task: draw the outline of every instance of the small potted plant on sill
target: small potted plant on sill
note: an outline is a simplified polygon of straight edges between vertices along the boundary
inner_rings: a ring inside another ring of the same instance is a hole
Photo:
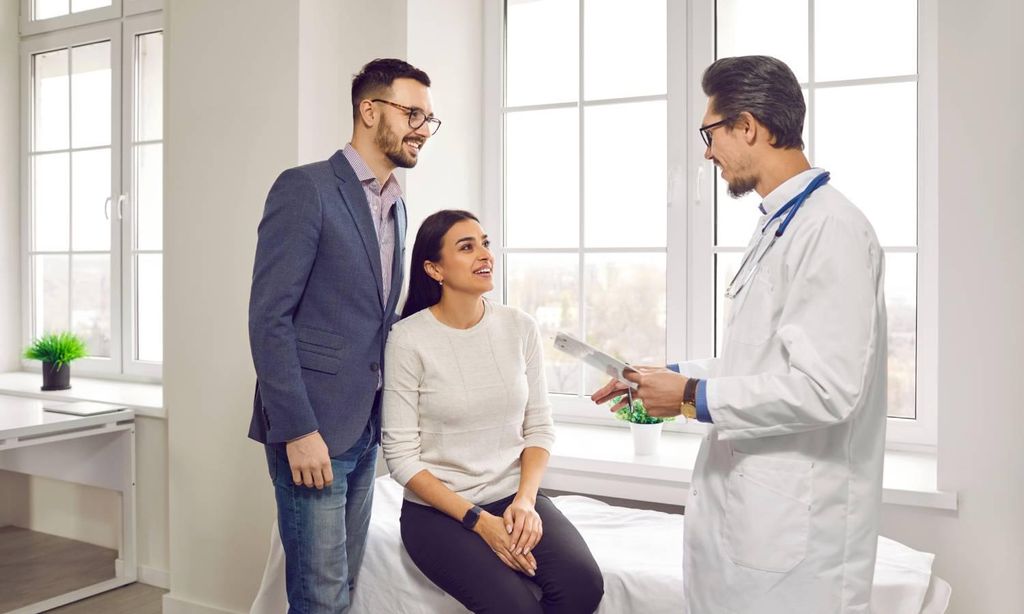
[[[639,456],[657,454],[663,423],[674,420],[671,418],[663,418],[653,417],[648,414],[641,399],[635,399],[631,405],[627,405],[616,412],[616,418],[629,423],[633,438],[635,454]],[[612,400],[612,404],[618,403],[621,397]]]
[[[25,350],[24,357],[31,360],[38,360],[42,362],[43,383],[41,390],[45,391],[62,390],[70,389],[70,362],[88,355],[86,344],[76,335],[67,331],[57,333],[48,333],[37,339]]]

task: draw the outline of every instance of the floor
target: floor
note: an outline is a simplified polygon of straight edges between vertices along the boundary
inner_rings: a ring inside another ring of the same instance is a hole
[[[6,612],[72,590],[114,577],[114,564],[117,554],[115,550],[15,527],[0,527],[0,612]],[[167,591],[142,584],[133,584],[51,611],[63,614],[105,613],[114,614],[161,614],[161,596]]]

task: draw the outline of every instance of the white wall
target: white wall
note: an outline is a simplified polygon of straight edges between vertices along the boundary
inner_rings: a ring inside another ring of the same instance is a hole
[[[409,219],[409,255],[417,227],[427,215],[441,209],[464,209],[480,214],[483,204],[482,165],[483,10],[481,2],[462,0],[412,0],[408,7],[408,61],[428,73],[432,80],[431,94],[435,115],[443,121],[439,132],[427,142],[417,167],[406,172]]]
[[[169,415],[171,592],[165,599],[166,612],[247,611],[260,580],[274,508],[262,447],[246,438],[255,380],[247,340],[247,307],[257,226],[269,186],[282,170],[345,145],[351,128],[350,78],[369,58],[405,55],[405,3],[392,0],[346,2],[344,14],[328,1],[278,2],[274,0],[179,0],[167,6],[165,203],[165,397]]]
[[[345,113],[349,105],[341,105],[348,97],[349,81],[338,59],[344,56],[344,39],[327,24],[341,24],[345,17],[345,4],[331,0],[300,0],[299,8],[298,115],[298,162],[303,163],[326,159],[338,149],[340,143],[347,142],[351,129],[351,113]]]
[[[0,90],[0,239],[0,306],[0,372],[18,369],[21,345],[20,324],[20,132],[19,100],[20,86],[19,66],[18,2],[0,2],[0,83],[5,84]]]
[[[960,492],[960,510],[956,514],[887,507],[883,520],[883,533],[914,546],[937,553],[935,571],[953,584],[952,614],[1020,613],[1024,603],[1024,481],[1024,412],[1021,408],[1020,370],[1024,363],[1024,233],[1024,212],[1017,183],[1024,161],[1024,116],[1019,112],[1024,94],[1024,41],[1018,29],[1024,22],[1024,4],[1016,0],[983,0],[967,3],[956,0],[940,0],[939,7],[939,419],[939,488]]]
[[[241,612],[266,552],[261,546],[271,519],[268,506],[271,494],[260,448],[245,439],[252,399],[253,378],[246,333],[247,301],[256,227],[267,190],[280,170],[297,163],[298,5],[270,1],[221,0],[216,3],[182,0],[166,6],[165,93],[165,332],[164,381],[169,430],[169,468],[171,600],[207,604]]]

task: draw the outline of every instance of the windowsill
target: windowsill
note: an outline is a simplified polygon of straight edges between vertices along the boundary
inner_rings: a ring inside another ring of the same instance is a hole
[[[134,410],[137,416],[165,419],[166,413],[163,404],[163,387],[159,384],[152,384],[114,381],[73,376],[71,382],[72,388],[64,391],[40,391],[41,377],[39,372],[10,372],[0,374],[0,394],[33,398],[104,402],[124,405]]]
[[[685,505],[693,468],[703,436],[690,433],[662,432],[658,455],[638,456],[633,455],[632,435],[628,429],[567,423],[556,423],[556,442],[543,485],[552,489],[588,494],[678,505]],[[883,478],[883,503],[889,504],[948,510],[957,510],[957,492],[937,491],[937,462],[935,453],[886,450]]]

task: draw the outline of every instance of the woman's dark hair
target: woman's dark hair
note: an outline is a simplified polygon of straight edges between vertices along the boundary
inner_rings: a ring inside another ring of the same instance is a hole
[[[738,56],[719,59],[708,67],[703,74],[702,87],[705,94],[713,100],[714,110],[724,118],[729,120],[726,125],[731,128],[742,112],[748,112],[767,127],[774,139],[773,147],[803,149],[802,132],[806,111],[806,107],[800,86],[792,70],[780,60],[767,56]]]
[[[441,285],[429,276],[424,269],[424,262],[439,262],[444,237],[454,224],[464,220],[480,221],[474,214],[463,210],[442,210],[432,214],[423,221],[417,233],[411,257],[408,295],[401,315],[403,319],[439,302],[442,294]]]
[[[363,99],[370,98],[389,90],[396,79],[407,78],[415,80],[429,88],[431,84],[429,76],[423,71],[402,60],[390,58],[378,58],[366,64],[357,75],[353,78],[351,90],[353,117],[358,117],[359,104]]]

